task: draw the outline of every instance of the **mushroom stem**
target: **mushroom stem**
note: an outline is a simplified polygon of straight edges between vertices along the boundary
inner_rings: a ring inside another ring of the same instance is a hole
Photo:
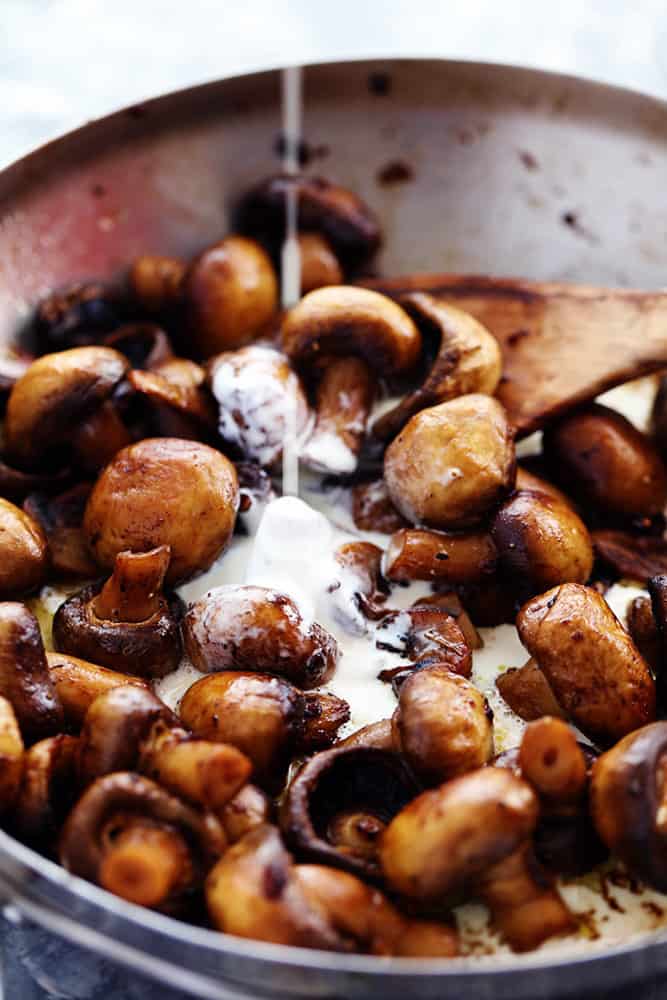
[[[61,653],[48,652],[46,656],[50,675],[55,687],[56,693],[62,704],[66,722],[70,725],[77,728],[82,725],[88,708],[97,697],[115,688],[129,685],[144,689],[148,688],[146,682],[139,678],[116,671]]]
[[[113,402],[107,400],[73,432],[72,444],[78,460],[84,469],[94,473],[102,468],[123,448],[131,443],[130,433],[120,417]]]
[[[530,843],[526,842],[511,854],[487,870],[477,884],[480,896],[490,909],[493,923],[506,939],[512,950],[519,952],[532,950],[551,937],[571,933],[575,928],[575,922],[572,915],[548,879],[534,856]]]
[[[400,529],[391,536],[384,560],[384,572],[386,577],[393,581],[426,580],[453,583],[468,583],[475,582],[491,574],[495,568],[497,560],[497,551],[489,533],[485,531],[471,531],[464,533],[449,533],[419,529]]]
[[[157,826],[149,820],[131,818],[117,831],[117,823],[112,819],[109,824],[113,831],[113,841],[106,852],[100,866],[99,879],[101,886],[120,897],[143,906],[154,907],[163,904],[181,882],[186,881],[191,868],[189,851],[183,836],[173,829]]]
[[[529,724],[524,732],[519,752],[519,763],[523,777],[534,787],[540,796],[549,800],[551,804],[576,802],[585,792],[587,777],[587,764],[571,727],[561,719],[545,717]]]
[[[331,360],[325,369],[316,391],[316,421],[314,429],[301,454],[303,462],[315,469],[335,474],[350,474],[355,471],[365,432],[367,422],[377,390],[377,380],[369,365],[358,357],[351,356]]]
[[[496,686],[502,697],[512,710],[523,720],[530,722],[544,716],[565,718],[565,714],[561,708],[545,676],[536,662],[531,658],[523,666],[511,669],[499,675],[496,681]]]
[[[163,600],[161,595],[164,579],[169,566],[171,550],[169,545],[162,545],[146,553],[121,552],[116,556],[112,576],[107,580],[99,594],[91,603],[93,613],[99,619],[108,621],[136,623],[148,620],[160,610]]]

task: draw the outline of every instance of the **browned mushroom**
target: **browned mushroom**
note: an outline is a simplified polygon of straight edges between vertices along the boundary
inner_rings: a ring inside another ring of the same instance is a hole
[[[223,440],[244,458],[267,468],[275,468],[281,456],[284,441],[288,431],[293,432],[297,439],[303,434],[308,425],[310,417],[307,401],[298,377],[282,354],[270,347],[259,345],[251,345],[236,351],[223,353],[212,359],[208,370],[209,384],[213,395],[219,406],[218,429]]]
[[[592,817],[601,839],[626,865],[631,873],[661,892],[667,891],[667,841],[665,817],[665,781],[667,757],[667,722],[662,721],[643,727],[628,735],[600,757],[593,767],[590,792]]]
[[[352,489],[352,516],[356,527],[362,530],[391,534],[409,526],[409,522],[402,516],[391,501],[384,479],[377,479],[370,482],[359,484]]]
[[[334,605],[334,615],[349,632],[363,634],[366,630],[366,619],[376,620],[384,616],[387,612],[384,606],[390,590],[381,574],[382,550],[370,542],[354,541],[343,544],[334,553],[335,562],[342,571],[340,577],[333,581],[328,588]]]
[[[122,325],[104,339],[105,346],[111,347],[123,354],[129,361],[133,369],[155,370],[173,359],[173,353],[170,341],[165,331],[155,323],[149,322],[138,322]]]
[[[62,704],[65,720],[68,726],[78,730],[83,722],[88,708],[97,697],[115,688],[127,685],[147,690],[147,683],[140,678],[106,668],[62,653],[48,652],[46,656],[50,675],[57,697]]]
[[[521,742],[518,761],[522,776],[533,786],[541,798],[560,805],[575,803],[583,797],[586,788],[587,764],[573,731],[562,719],[545,717],[529,724],[524,732]]]
[[[47,542],[39,523],[32,517],[8,501],[0,498],[0,598],[5,599],[22,596],[35,590],[45,582],[48,565],[48,555]]]
[[[627,614],[627,628],[635,645],[653,672],[654,676],[659,673],[662,661],[662,643],[655,617],[652,609],[650,597],[640,596],[631,601]]]
[[[170,545],[171,560],[166,577],[167,583],[172,584],[207,569],[231,540],[239,502],[237,477],[233,465],[219,452],[201,443],[168,438],[155,438],[142,441],[119,452],[99,477],[88,501],[84,518],[84,531],[94,557],[101,566],[112,568],[118,554],[125,551],[145,552],[163,545]]]
[[[381,878],[377,856],[378,838],[391,819],[419,792],[419,787],[397,753],[368,747],[335,747],[313,756],[292,778],[280,807],[280,825],[288,843],[300,858],[339,867],[373,880]]]
[[[472,669],[471,651],[459,626],[454,618],[438,607],[419,605],[406,610],[389,612],[381,620],[377,628],[376,647],[404,655],[420,666],[435,664],[444,665],[451,671],[464,677],[469,677]]]
[[[123,305],[115,289],[98,282],[73,285],[53,292],[40,302],[37,308],[34,323],[34,333],[39,353],[44,353],[93,344],[100,341],[104,335],[122,323]]]
[[[317,288],[332,285],[340,285],[343,281],[343,273],[339,262],[328,240],[323,236],[315,232],[305,232],[298,235],[301,277],[301,294],[304,295]]]
[[[496,572],[470,583],[456,585],[456,589],[474,625],[478,627],[495,627],[502,624],[514,624],[518,605],[517,597],[511,583],[500,573]]]
[[[253,762],[254,780],[272,790],[282,781],[291,755],[296,752],[307,753],[333,742],[338,729],[349,717],[349,705],[331,695],[302,692],[282,678],[253,673],[227,671],[200,679],[187,690],[180,704],[179,713],[182,720],[197,738],[228,743],[242,751]]]
[[[510,771],[501,768],[487,767],[469,773],[421,795],[409,804],[394,818],[381,837],[379,854],[385,876],[393,889],[411,898],[426,901],[441,900],[462,889],[481,897],[490,908],[493,923],[515,951],[531,950],[551,936],[572,932],[575,927],[573,917],[539,866],[533,854],[530,839],[538,819],[538,802],[530,786]]]
[[[667,674],[665,668],[667,664],[667,575],[661,574],[649,579],[647,584],[651,602],[652,615],[655,626],[657,643],[655,667],[656,689],[659,703],[662,710],[667,694]]]
[[[426,785],[436,785],[480,767],[489,761],[493,753],[492,715],[484,697],[471,682],[437,665],[411,673],[400,687],[398,707],[393,720],[394,741],[413,770]]]
[[[129,273],[129,284],[131,292],[143,308],[150,313],[159,313],[175,305],[180,300],[182,283],[186,270],[186,264],[178,258],[162,255],[146,254],[135,258]]]
[[[48,541],[49,560],[51,571],[55,574],[69,577],[90,578],[97,575],[98,569],[88,549],[82,528],[82,523],[86,504],[92,487],[86,483],[82,483],[54,497],[41,493],[31,493],[24,501],[24,511],[40,525]]]
[[[183,278],[182,289],[192,346],[201,357],[208,358],[222,351],[238,348],[256,338],[273,317],[278,307],[278,288],[276,276],[271,260],[262,247],[254,241],[240,236],[230,236],[206,249],[193,260]]]
[[[564,718],[565,714],[558,702],[544,674],[532,657],[521,667],[507,669],[496,678],[496,687],[510,708],[522,719],[529,722],[547,716]]]
[[[12,389],[7,405],[5,428],[6,453],[17,466],[30,469],[46,464],[53,465],[57,459],[69,454],[87,470],[97,471],[130,441],[130,436],[111,400],[112,394],[127,372],[129,364],[123,355],[109,347],[96,346],[78,348],[44,356],[33,363]]]
[[[592,532],[592,539],[596,557],[605,565],[611,568],[623,578],[635,580],[644,585],[649,578],[661,574],[667,573],[667,540],[660,536],[646,535],[616,530],[599,530]]]
[[[492,396],[500,381],[502,362],[499,344],[486,328],[471,315],[456,307],[427,293],[416,292],[402,296],[399,301],[403,308],[413,317],[425,338],[438,343],[438,353],[421,386],[404,397],[399,404],[376,421],[372,428],[373,436],[387,442],[396,435],[413,415],[421,410],[469,393],[480,393]]]
[[[129,373],[128,384],[135,394],[135,399],[140,398],[144,404],[141,419],[147,429],[146,436],[161,436],[197,440],[209,440],[216,428],[215,406],[212,399],[203,389],[201,384],[186,384],[174,382],[161,371],[148,371],[134,370]],[[205,375],[202,370],[202,382]]]
[[[337,747],[364,747],[385,750],[395,750],[394,743],[392,719],[383,719],[378,722],[367,725],[358,730],[338,743]]]
[[[517,619],[517,626],[521,640],[544,673],[560,705],[586,735],[603,743],[612,742],[655,718],[655,685],[645,662],[601,595],[593,589],[569,582],[529,601],[522,609]]]
[[[303,688],[312,688],[324,683],[334,670],[339,655],[336,640],[319,624],[305,622],[297,605],[287,595],[264,587],[228,585],[215,588],[190,605],[183,623],[185,648],[194,665],[203,672],[226,670],[252,670],[281,675]]]
[[[17,719],[10,701],[6,697],[0,696],[0,814],[4,814],[12,809],[18,794],[24,766],[24,747]]]
[[[4,461],[0,460],[0,496],[17,504],[22,503],[28,495],[36,491],[51,494],[60,492],[67,484],[71,477],[71,472],[67,467],[56,471],[34,472],[26,472],[9,465]]]
[[[417,598],[413,604],[413,608],[422,607],[437,608],[454,618],[461,631],[468,646],[471,650],[483,649],[484,643],[479,633],[473,624],[458,594],[453,590],[442,590],[430,595]]]
[[[63,729],[63,711],[50,676],[38,622],[24,604],[3,601],[0,605],[0,694],[10,700],[25,741],[31,743],[59,732]]]
[[[564,418],[545,432],[544,452],[561,482],[585,502],[620,515],[646,517],[661,513],[667,501],[667,471],[654,445],[621,414],[598,404],[593,404]]]
[[[35,743],[25,754],[20,789],[11,817],[11,828],[22,838],[52,854],[61,825],[73,803],[77,791],[76,766],[77,739],[68,735],[60,734]]]
[[[469,394],[421,411],[412,417],[385,453],[384,472],[390,496],[399,511],[413,523],[448,530],[464,528],[476,523],[512,489],[515,477],[515,456],[513,434],[503,407],[493,398],[479,394]]]
[[[193,809],[150,780],[133,773],[118,772],[100,777],[84,793],[71,812],[63,828],[60,843],[60,861],[69,871],[98,884],[119,896],[142,905],[172,909],[184,893],[201,882],[205,874],[224,850],[226,841],[219,821],[210,813]]]
[[[266,794],[253,784],[245,784],[237,794],[219,811],[218,815],[229,843],[235,843],[252,830],[265,823],[271,822],[271,804]]]
[[[331,359],[326,365],[315,392],[315,424],[312,432],[300,451],[300,458],[309,468],[334,475],[347,475],[355,471],[366,431],[366,424],[376,395],[377,379],[366,363],[357,357]]]
[[[413,528],[402,528],[391,536],[384,559],[384,572],[388,580],[394,581],[423,580],[460,584],[477,582],[493,575],[498,559],[497,550],[489,531],[481,530],[454,533]]]
[[[182,655],[180,627],[185,606],[176,594],[163,592],[163,581],[169,565],[170,548],[164,545],[144,553],[121,552],[116,556],[113,575],[105,582],[89,585],[59,606],[53,620],[53,641],[59,651],[120,671],[145,677],[162,677],[179,666]]]

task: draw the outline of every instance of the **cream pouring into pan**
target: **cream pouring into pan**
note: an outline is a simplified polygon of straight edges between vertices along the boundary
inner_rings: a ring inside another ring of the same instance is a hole
[[[667,254],[664,243],[663,192],[667,153],[667,109],[658,101],[576,80],[509,68],[415,60],[315,66],[304,71],[304,134],[315,158],[310,166],[358,192],[379,213],[387,238],[377,266],[383,275],[425,271],[453,271],[650,288],[663,284]],[[86,276],[111,277],[139,252],[190,254],[228,229],[228,211],[248,184],[276,169],[271,144],[280,130],[276,72],[215,83],[121,112],[42,149],[0,174],[0,329],[7,344],[20,328],[29,305],[51,288]],[[72,939],[195,995],[217,997],[270,995],[347,996],[487,996],[510,997],[592,995],[654,978],[667,966],[667,946],[657,938],[580,952],[566,960],[547,951],[518,961],[511,956],[414,963],[297,951],[229,938],[135,909],[68,875],[3,834],[0,838],[0,874],[4,895],[33,918]],[[381,182],[388,164],[406,164],[409,178],[390,186]]]

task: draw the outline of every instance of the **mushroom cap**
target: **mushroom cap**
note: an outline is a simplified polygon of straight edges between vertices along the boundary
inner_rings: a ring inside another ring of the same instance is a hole
[[[419,359],[421,348],[421,336],[413,321],[403,309],[389,298],[377,292],[353,286],[342,285],[321,288],[309,293],[286,314],[282,329],[282,346],[289,358],[299,367],[306,367],[324,355],[359,356],[377,373],[386,376],[411,370]]]
[[[335,823],[358,815],[362,823],[375,819],[379,828],[372,831],[372,842],[380,829],[392,820],[400,810],[418,794],[419,786],[397,753],[370,747],[346,746],[320,752],[313,757],[294,775],[283,799],[280,812],[280,826],[287,841],[301,858],[333,866],[376,880],[382,876],[371,844],[371,851],[357,853],[344,843],[337,843]]]
[[[108,398],[129,369],[129,362],[121,353],[109,347],[93,346],[77,348],[44,356],[36,360],[16,383],[8,399],[5,426],[6,451],[18,465],[35,465],[57,446],[66,445],[74,430]]]
[[[48,562],[47,542],[39,523],[25,512],[8,501],[0,498],[0,599],[16,597],[33,591],[45,581]]]
[[[424,900],[440,898],[463,887],[486,869],[512,853],[533,832],[540,812],[537,799],[529,784],[505,768],[485,767],[448,782],[433,790],[425,792],[405,807],[391,822],[381,837],[379,854],[383,870],[390,887],[409,897]]]
[[[232,463],[218,451],[198,442],[169,438],[144,439],[121,450],[103,471],[93,489],[84,514],[84,530],[93,555],[100,565],[112,568],[117,554],[123,551],[145,552],[162,545],[171,545],[171,562],[166,577],[167,583],[174,584],[208,568],[231,540],[239,502],[237,474]]]
[[[598,833],[603,841],[628,867],[631,872],[661,892],[667,891],[667,831],[664,817],[666,792],[665,781],[667,758],[667,722],[661,721],[644,727],[628,735],[596,760],[592,769],[590,792],[590,805],[592,818]]]

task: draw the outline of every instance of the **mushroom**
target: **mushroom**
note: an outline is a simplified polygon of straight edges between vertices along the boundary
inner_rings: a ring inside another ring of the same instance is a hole
[[[532,657],[521,667],[507,669],[496,678],[496,687],[507,704],[522,720],[529,722],[547,716],[565,718],[565,714],[558,702],[544,674]]]
[[[159,326],[152,322],[136,322],[126,324],[118,328],[105,338],[104,345],[118,351],[127,358],[133,369],[150,370],[158,370],[173,359],[173,353],[170,341],[165,331]]]
[[[667,501],[667,471],[654,445],[621,414],[598,404],[592,404],[560,420],[545,431],[543,451],[560,482],[584,502],[615,514],[630,517],[650,517],[661,513]]]
[[[338,743],[336,747],[357,747],[372,748],[384,750],[395,750],[392,719],[383,719],[377,722],[369,724],[361,728]]]
[[[400,686],[398,706],[393,721],[394,742],[420,780],[427,785],[436,785],[485,765],[493,755],[493,738],[492,715],[484,697],[471,682],[437,665],[413,672]]]
[[[64,289],[52,293],[39,304],[34,318],[34,336],[40,354],[94,344],[102,339],[104,335],[121,324],[124,307],[116,292],[108,286],[97,282],[72,285]]]
[[[85,509],[92,487],[87,483],[82,483],[54,497],[41,493],[31,493],[24,502],[24,511],[39,524],[48,542],[48,549],[50,568],[55,575],[88,579],[97,575],[98,569],[88,549],[82,528],[82,523]]]
[[[667,540],[660,535],[646,535],[616,530],[598,530],[591,533],[596,558],[604,565],[611,568],[613,572],[626,579],[635,580],[644,585],[648,579],[657,575],[667,573]]]
[[[265,587],[228,584],[211,590],[189,606],[183,625],[183,635],[187,654],[197,669],[206,673],[223,670],[254,670],[283,676],[304,689],[318,686],[326,682],[334,670],[338,657],[338,648],[335,638],[318,624],[305,621],[296,603],[287,595]]]
[[[77,738],[63,734],[59,734],[39,741],[28,749],[24,757],[20,789],[11,816],[11,828],[18,836],[52,854],[54,843],[63,821],[73,803],[77,790],[76,769]]]
[[[8,501],[0,498],[0,598],[4,599],[18,597],[36,590],[45,582],[48,564],[48,555],[47,542],[39,523],[32,517]]]
[[[80,735],[77,759],[77,767],[80,784],[85,785],[103,775],[118,771],[136,770],[142,742],[147,738],[154,723],[162,719],[172,726],[177,724],[176,718],[162,701],[149,690],[129,685],[122,685],[99,695],[91,704],[86,713]]]
[[[298,234],[299,253],[301,277],[301,294],[304,295],[318,288],[331,285],[340,285],[343,281],[343,273],[339,262],[328,240],[320,234],[315,232],[306,232]]]
[[[168,793],[153,781],[134,773],[118,772],[98,778],[84,793],[74,807],[64,825],[60,841],[60,861],[67,870],[101,886],[121,897],[144,906],[173,909],[183,895],[197,885],[224,850],[226,841],[220,823],[212,814],[194,809]]]
[[[336,747],[319,753],[306,762],[291,780],[280,806],[280,825],[287,842],[300,858],[337,867],[375,881],[381,878],[377,855],[378,839],[389,822],[420,790],[398,753],[369,747]]]
[[[667,756],[667,722],[660,721],[632,732],[605,753],[600,756],[593,766],[590,791],[590,805],[592,818],[598,833],[608,848],[622,860],[632,874],[661,892],[667,891],[667,839],[665,821],[665,780]]]
[[[171,559],[165,580],[172,585],[208,568],[231,540],[239,502],[237,477],[233,465],[219,452],[201,443],[168,438],[155,438],[142,441],[121,450],[99,476],[89,499],[84,516],[84,531],[93,555],[100,565],[111,569],[119,552],[146,552],[163,545],[170,545]]]
[[[240,790],[218,813],[218,817],[221,822],[227,839],[230,844],[235,843],[252,830],[265,823],[270,822],[271,814],[271,803],[265,793],[255,785],[245,784]]]
[[[290,758],[296,752],[307,753],[333,743],[339,727],[349,719],[349,705],[334,696],[321,693],[303,693],[284,679],[255,673],[227,671],[200,679],[186,691],[179,708],[180,718],[197,738],[230,744],[240,750],[252,761],[254,768],[254,781],[273,790],[282,781]]]
[[[59,606],[53,620],[53,640],[57,650],[120,671],[145,677],[161,677],[177,668],[183,655],[180,628],[184,606],[177,594],[163,592],[163,581],[169,565],[170,549],[167,544],[143,553],[121,552],[115,558],[113,575],[106,581],[89,585]]]
[[[657,694],[659,702],[663,703],[667,694],[667,678],[665,670],[667,663],[667,575],[662,574],[650,578],[647,584],[651,602],[651,608],[656,632],[657,648],[653,647],[656,657],[656,666],[655,673]]]
[[[662,642],[655,616],[652,609],[651,598],[644,596],[638,596],[630,603],[627,613],[627,628],[635,645],[655,676],[660,674],[662,659]],[[664,622],[667,624],[667,614]]]
[[[403,582],[413,580],[424,580],[457,584],[477,582],[493,575],[497,565],[498,553],[490,533],[484,529],[453,533],[415,528],[402,528],[391,536],[384,556],[383,565],[384,575],[391,581]]]
[[[278,286],[275,272],[269,256],[257,242],[240,236],[231,236],[207,248],[192,261],[183,278],[182,290],[192,347],[200,356],[207,358],[224,351],[239,348],[257,337],[273,318],[278,306]]]
[[[354,193],[321,177],[277,175],[262,181],[244,196],[237,213],[237,222],[241,231],[268,240],[273,247],[279,247],[285,235],[286,205],[289,190],[296,190],[298,227],[301,231],[317,233],[324,237],[345,269],[349,271],[357,268],[376,252],[381,242],[381,234],[378,222],[367,205]]]
[[[511,582],[498,572],[494,572],[471,583],[457,584],[456,589],[475,627],[492,628],[504,624],[514,624],[517,610],[517,599]]]
[[[16,383],[8,399],[5,426],[5,439],[7,455],[17,466],[32,469],[46,463],[52,465],[57,458],[67,453],[86,470],[97,471],[130,441],[129,433],[117,412],[111,398],[114,391],[126,374],[129,366],[123,355],[109,347],[93,346],[78,348],[44,356],[35,361]]]
[[[230,745],[193,738],[185,731],[158,720],[153,725],[141,746],[138,770],[157,781],[170,792],[219,815],[234,798],[248,779],[252,768],[250,760],[236,748]]]
[[[180,299],[183,279],[186,271],[186,264],[178,258],[170,256],[153,254],[144,254],[135,259],[130,269],[128,281],[131,292],[142,307],[149,313],[160,313],[178,303]]]
[[[24,604],[3,601],[0,605],[0,694],[10,701],[20,727],[23,738],[28,744],[62,731],[63,726],[63,711],[50,676],[38,622]]]
[[[162,370],[149,371],[133,370],[128,375],[128,384],[135,394],[135,404],[139,398],[143,403],[141,420],[147,425],[147,436],[153,435],[195,440],[209,439],[215,431],[216,423],[215,406],[209,395],[201,387],[205,374],[201,369],[201,382],[174,381],[168,377],[170,369],[166,367]]]
[[[462,890],[480,898],[489,906],[493,923],[514,951],[531,950],[553,935],[570,933],[576,927],[571,914],[534,858],[530,841],[539,813],[537,798],[528,784],[509,770],[495,767],[486,767],[466,774],[439,787],[421,794],[396,815],[381,837],[379,851],[383,871],[391,888],[409,898],[427,902],[444,900]]]
[[[469,678],[472,668],[471,652],[461,629],[453,617],[440,608],[420,605],[406,610],[389,612],[382,619],[377,627],[376,647],[386,649],[406,656],[418,666],[443,665],[453,672]]]
[[[66,468],[54,472],[34,473],[18,469],[0,460],[0,497],[18,504],[23,502],[29,494],[38,491],[49,494],[60,492],[67,484],[71,477],[71,471]]]
[[[420,333],[405,311],[393,301],[377,292],[352,286],[341,285],[318,289],[306,295],[284,318],[281,337],[283,349],[297,369],[320,372],[315,428],[303,451],[304,461],[319,469],[337,474],[350,473],[355,470],[376,388],[377,378],[399,375],[413,368],[419,358],[421,343]]]
[[[283,355],[268,346],[251,345],[237,351],[220,354],[211,360],[208,371],[210,389],[219,407],[218,430],[224,441],[244,458],[267,468],[275,468],[281,457],[285,438],[289,431],[299,440],[308,426],[310,417],[308,406],[300,381]]]
[[[659,378],[657,394],[655,396],[650,419],[650,428],[651,436],[657,446],[660,453],[663,457],[667,454],[667,379],[664,375]]]
[[[558,584],[568,582],[587,583],[593,567],[593,549],[588,530],[571,506],[562,503],[545,493],[525,489],[516,491],[495,513],[491,526],[491,533],[497,549],[502,570],[513,582],[515,589],[524,591],[526,596],[539,593]]]
[[[471,394],[422,410],[413,416],[385,452],[384,473],[391,499],[402,514],[413,523],[441,529],[461,529],[476,523],[513,488],[515,476],[515,456],[513,434],[503,407],[493,398],[479,394]]]
[[[352,516],[355,526],[361,530],[390,534],[409,526],[409,522],[400,514],[391,501],[384,479],[377,479],[370,482],[356,485],[352,490]]]
[[[6,813],[13,808],[20,787],[24,764],[24,746],[16,716],[11,703],[7,698],[0,696],[0,814]]]
[[[32,362],[32,358],[15,354],[5,354],[0,356],[0,412],[4,412],[7,398],[17,380],[26,372]]]
[[[339,546],[334,553],[334,560],[340,572],[328,588],[334,608],[334,616],[351,634],[364,634],[367,630],[367,619],[378,620],[388,613],[384,605],[388,596],[389,589],[381,573],[382,550],[370,542],[354,541]]]
[[[538,663],[561,706],[582,732],[601,743],[615,742],[627,733],[653,720],[655,716],[655,686],[647,666],[626,632],[601,595],[593,589],[574,583],[566,583],[532,599],[521,610],[517,619],[517,627],[521,641]]]
[[[56,695],[62,706],[66,724],[76,730],[80,729],[88,709],[92,703],[99,696],[118,687],[128,686],[148,690],[146,681],[137,677],[103,667],[62,653],[48,652],[46,655],[50,677],[53,683]]]
[[[458,594],[453,590],[442,590],[428,596],[421,596],[414,601],[412,608],[437,608],[454,618],[461,631],[468,646],[471,650],[483,649],[484,643],[479,633],[473,624]]]
[[[479,393],[492,396],[499,384],[502,368],[502,360],[499,344],[487,329],[471,315],[450,304],[424,292],[404,294],[399,300],[400,304],[416,322],[425,339],[438,343],[438,353],[421,386],[406,395],[396,407],[381,416],[373,425],[372,434],[383,442],[392,439],[416,412],[469,393]]]

